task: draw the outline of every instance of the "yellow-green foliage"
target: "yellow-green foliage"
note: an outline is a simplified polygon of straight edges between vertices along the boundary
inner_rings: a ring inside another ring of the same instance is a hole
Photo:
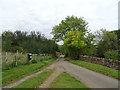
[[[66,45],[71,47],[75,47],[79,49],[85,47],[87,45],[84,41],[83,39],[84,35],[85,34],[80,31],[76,30],[72,31],[74,30],[71,31],[67,33],[67,37],[64,41],[64,45],[65,43]]]

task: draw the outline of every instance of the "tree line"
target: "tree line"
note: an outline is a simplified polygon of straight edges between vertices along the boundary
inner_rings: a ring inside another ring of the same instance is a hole
[[[101,29],[97,31],[93,34],[93,33],[89,31],[88,26],[88,22],[85,21],[83,17],[77,18],[79,17],[73,16],[68,16],[63,20],[59,23],[60,24],[54,26],[51,33],[53,35],[53,39],[47,39],[44,35],[39,32],[36,32],[34,31],[30,33],[18,30],[14,32],[8,31],[3,32],[2,35],[2,50],[6,52],[16,52],[16,51],[28,53],[29,52],[38,54],[43,53],[45,53],[55,55],[56,53],[57,52],[62,52],[60,53],[65,54],[66,57],[69,57],[73,59],[79,59],[80,55],[94,56],[99,57],[111,59],[116,59],[116,60],[120,59],[120,30],[117,30],[109,31],[105,29]],[[60,41],[61,41],[65,44],[61,45],[58,45],[55,43]]]
[[[56,42],[50,39],[47,39],[44,35],[44,34],[39,33],[41,32],[36,32],[34,31],[30,32],[30,33],[18,30],[14,31],[16,32],[6,31],[5,30],[2,34],[2,51],[9,52],[13,52],[13,53],[17,51],[18,50],[20,52],[26,53],[41,54],[45,53],[54,55],[54,57],[58,48],[56,43],[54,43]]]
[[[83,16],[81,19],[81,17],[79,18],[75,16],[68,16],[57,25],[53,27],[52,31],[53,37],[54,35],[53,39],[57,42],[62,41],[65,43],[63,45],[59,45],[59,47],[60,51],[68,57],[72,58],[73,59],[79,59],[80,55],[94,56],[99,57],[111,59],[115,59],[118,60],[120,56],[119,51],[120,53],[120,45],[119,47],[120,39],[120,30],[112,31],[107,31],[106,29],[102,29],[94,33],[94,34],[89,31],[88,28],[88,23],[84,20]]]

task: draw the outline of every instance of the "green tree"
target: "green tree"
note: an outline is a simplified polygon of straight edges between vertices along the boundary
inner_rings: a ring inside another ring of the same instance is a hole
[[[119,56],[118,50],[109,50],[104,53],[105,58],[110,59],[112,59],[119,60],[118,56]]]
[[[79,58],[80,52],[81,54],[83,49],[86,45],[85,41],[84,43],[84,37],[83,39],[84,34],[81,32],[77,30],[73,31],[71,31],[67,33],[66,38],[65,40],[64,38],[64,44],[66,47],[67,49],[68,47],[68,52],[67,52],[70,57],[74,59],[75,59]]]
[[[19,31],[12,32],[10,31],[6,31],[2,33],[2,46],[3,46],[2,50],[8,52],[16,52],[18,50],[20,52],[31,53],[29,52],[36,54],[43,53],[50,54],[54,56],[56,55],[56,52],[58,48],[57,47],[57,43],[56,45],[55,41],[47,39],[44,35],[39,32],[36,32],[34,31],[28,34],[27,32]]]
[[[66,36],[67,36],[65,40],[64,38],[64,44],[66,49],[67,47],[68,53],[67,51],[68,56],[69,56],[74,59],[78,59],[81,54],[84,55],[91,55],[92,53],[91,54],[92,49],[90,52],[91,47],[93,47],[94,42],[93,41],[94,35],[93,35],[90,33],[88,33],[86,34],[80,31],[77,30],[75,31],[68,32]]]
[[[73,30],[77,30],[82,32],[86,32],[87,31],[88,23],[82,18],[78,18],[74,16],[69,17],[71,16],[69,16],[64,19],[66,20],[62,20],[60,24],[53,27],[52,32],[51,32],[53,35],[53,39],[58,42],[59,41],[61,41],[62,40],[63,42],[66,37],[66,35],[69,31]]]
[[[104,57],[104,53],[108,51],[109,50],[118,50],[118,41],[117,36],[114,32],[106,31],[105,29],[101,29],[101,30],[98,36],[99,36],[98,39],[99,42],[97,44],[97,56],[102,57]]]
[[[14,34],[10,31],[6,31],[2,33],[2,50],[7,51],[11,51],[12,47],[12,45],[11,45],[13,42],[13,36]]]
[[[89,52],[93,51],[91,50],[92,51],[88,50],[92,47],[90,46],[93,46],[93,41],[92,43],[94,36],[90,33],[89,33],[87,29],[88,27],[88,23],[82,18],[78,18],[74,16],[69,17],[68,15],[67,19],[66,17],[64,21],[63,19],[60,24],[55,26],[52,30],[53,38],[56,42],[59,41],[63,41],[64,43],[65,44],[61,47],[65,49],[61,51],[64,52],[66,56],[68,56],[74,59],[78,59],[81,53],[82,54],[89,54],[86,52],[90,51]]]

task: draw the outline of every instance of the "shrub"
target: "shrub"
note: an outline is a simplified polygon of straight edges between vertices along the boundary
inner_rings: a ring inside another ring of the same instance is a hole
[[[30,63],[36,63],[38,62],[34,59],[30,61],[32,62]]]
[[[104,53],[105,58],[109,59],[113,59],[118,60],[118,57],[119,55],[117,50],[108,50],[108,51]]]
[[[65,60],[68,61],[73,60],[70,58],[66,57]]]

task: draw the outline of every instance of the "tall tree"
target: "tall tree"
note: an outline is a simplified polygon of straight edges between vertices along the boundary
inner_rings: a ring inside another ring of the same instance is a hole
[[[91,50],[87,50],[94,44],[92,42],[94,37],[93,36],[93,35],[89,33],[87,29],[88,27],[88,23],[82,18],[78,18],[74,16],[69,16],[64,19],[66,20],[62,20],[60,24],[55,26],[52,30],[53,38],[56,42],[61,41],[65,42],[64,43],[63,47],[62,48],[64,47],[64,50],[62,50],[66,55],[67,56],[68,56],[74,59],[78,59],[80,54],[87,54],[86,52]]]
[[[104,57],[104,53],[108,51],[109,50],[118,50],[118,41],[117,36],[114,32],[106,31],[105,29],[101,29],[100,31],[101,33],[97,36],[101,36],[97,39],[99,39],[99,42],[97,44],[97,56],[102,57]]]
[[[57,50],[57,43],[56,45],[55,41],[47,39],[44,35],[39,32],[36,32],[34,31],[28,34],[27,32],[19,31],[12,32],[10,31],[6,31],[2,33],[2,46],[3,46],[2,50],[8,52],[16,52],[18,50],[20,52],[22,52],[29,53],[29,52],[37,54],[41,53],[45,53],[55,55]]]
[[[88,27],[88,23],[82,18],[80,18],[73,16],[69,17],[71,16],[69,16],[64,19],[66,20],[62,20],[59,25],[54,26],[52,30],[53,38],[53,39],[57,41],[57,42],[62,40],[63,41],[66,37],[67,32],[70,32],[72,30],[77,30],[82,32],[86,32]]]

